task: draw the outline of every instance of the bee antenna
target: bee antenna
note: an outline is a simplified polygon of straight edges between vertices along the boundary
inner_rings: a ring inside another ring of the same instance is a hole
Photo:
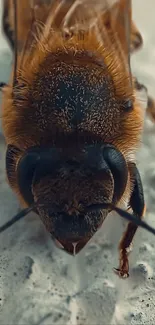
[[[2,88],[6,86],[7,84],[3,82],[0,82],[0,91],[2,91]]]
[[[17,68],[18,52],[18,35],[17,18],[17,1],[15,0],[13,0],[14,12],[14,35],[15,33],[14,40],[15,45],[14,54],[14,63],[13,80],[13,89],[16,85],[17,81]]]
[[[15,223],[24,217],[31,212],[34,208],[34,206],[33,206],[26,208],[21,211],[17,214],[10,220],[4,224],[4,225],[0,227],[0,233],[1,233],[10,227]]]
[[[142,220],[134,215],[129,213],[126,211],[111,204],[106,203],[96,204],[88,206],[86,209],[87,212],[95,210],[110,209],[114,210],[115,211],[123,218],[145,229],[151,233],[155,235],[155,228],[152,227]]]
[[[117,207],[113,207],[113,211],[114,209],[119,215],[127,220],[128,220],[136,224],[136,225],[141,227],[147,230],[153,234],[155,235],[155,228],[152,227],[145,222],[139,218]]]

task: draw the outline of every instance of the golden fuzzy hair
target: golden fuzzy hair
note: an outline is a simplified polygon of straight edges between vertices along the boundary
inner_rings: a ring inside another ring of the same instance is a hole
[[[92,87],[97,85],[99,79],[105,81],[112,100],[104,104],[109,106],[108,115],[102,112],[88,113],[80,124],[79,128],[84,142],[99,141],[111,143],[120,150],[128,161],[135,160],[134,156],[140,141],[143,124],[143,112],[140,104],[136,99],[134,87],[134,81],[130,70],[129,59],[131,47],[130,42],[137,30],[131,19],[131,4],[126,8],[126,0],[114,1],[86,1],[68,1],[62,0],[52,1],[37,1],[17,0],[17,38],[18,50],[16,80],[15,85],[12,89],[13,74],[9,85],[4,90],[2,111],[2,119],[5,138],[7,143],[18,147],[23,151],[32,146],[49,144],[60,145],[64,136],[68,136],[67,145],[72,145],[73,131],[67,119],[62,119],[59,113],[57,117],[53,112],[48,119],[45,112],[40,113],[40,104],[42,96],[47,93],[48,100],[52,102],[52,94],[56,89],[56,85],[61,76],[67,78],[67,75],[83,74]],[[14,32],[13,5],[13,0],[5,1],[9,7],[8,21],[10,22],[10,27]],[[55,83],[49,95],[48,89],[52,74]],[[125,105],[131,101],[133,107],[128,110]],[[43,129],[43,120],[47,127]],[[46,122],[50,119],[50,124]],[[13,187],[18,187],[14,183]]]

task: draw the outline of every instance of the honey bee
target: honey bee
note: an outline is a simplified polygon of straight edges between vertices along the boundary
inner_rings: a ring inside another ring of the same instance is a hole
[[[145,206],[143,190],[141,179],[136,163],[135,155],[139,146],[143,129],[144,113],[140,103],[136,97],[136,89],[142,87],[132,74],[130,64],[130,54],[140,48],[143,42],[142,37],[132,19],[131,0],[125,0],[38,0],[34,1],[20,0],[4,0],[3,30],[14,52],[14,63],[9,85],[3,86],[2,116],[3,130],[7,145],[6,158],[6,171],[8,182],[17,195],[24,209],[10,221],[0,228],[0,233],[33,210],[38,214],[46,228],[56,243],[68,253],[76,256],[98,230],[109,213],[114,210],[121,216],[129,220],[127,228],[120,242],[119,249],[120,258],[119,267],[115,270],[120,277],[129,277],[129,271],[128,252],[138,226],[142,226],[155,234],[155,230],[141,220],[145,212]],[[132,209],[133,215],[128,212],[125,208]],[[149,105],[151,99],[147,97]]]

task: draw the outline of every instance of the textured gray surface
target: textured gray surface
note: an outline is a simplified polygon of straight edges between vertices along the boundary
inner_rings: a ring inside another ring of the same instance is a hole
[[[55,248],[39,220],[34,215],[30,215],[25,219],[0,236],[0,324],[37,325],[63,324],[68,325],[130,324],[134,325],[143,324],[153,325],[155,320],[155,237],[142,230],[138,230],[134,243],[134,249],[130,258],[131,271],[129,280],[121,280],[114,274],[112,268],[116,266],[118,257],[117,246],[123,227],[118,216],[111,216],[105,221],[104,226],[87,247],[75,258],[67,255]],[[155,5],[154,0],[143,1],[139,0],[133,0],[134,15],[144,37],[145,44],[143,50],[134,56],[132,62],[133,68],[140,80],[146,83],[151,93],[154,94],[155,76]],[[150,121],[146,121],[145,132],[143,140],[143,145],[138,154],[137,159],[142,176],[147,204],[147,221],[155,227],[155,140],[155,127]],[[18,203],[5,181],[4,164],[5,144],[1,135],[0,143],[0,224],[9,219],[18,210]],[[0,81],[7,81],[11,59],[9,50],[4,40],[0,36]]]

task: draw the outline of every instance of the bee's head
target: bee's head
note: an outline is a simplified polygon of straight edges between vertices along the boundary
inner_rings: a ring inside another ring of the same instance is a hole
[[[39,148],[30,148],[19,160],[16,167],[18,187],[21,194],[25,202],[29,205],[35,204],[36,210],[48,231],[51,233],[52,237],[62,245],[65,250],[72,254],[78,253],[99,228],[110,210],[108,209],[101,210],[93,208],[98,204],[102,203],[109,204],[115,204],[121,199],[126,187],[128,175],[127,165],[123,156],[113,145],[90,145],[79,149],[77,153],[69,150],[67,152],[60,148],[49,148],[45,149]],[[8,157],[8,164],[11,162]]]

